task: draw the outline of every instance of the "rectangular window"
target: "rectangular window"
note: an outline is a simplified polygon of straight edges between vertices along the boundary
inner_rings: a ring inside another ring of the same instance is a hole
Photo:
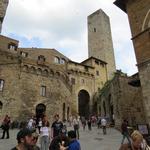
[[[46,59],[43,55],[39,55],[41,56],[38,56],[37,64],[40,65],[44,65],[46,60]]]
[[[46,86],[41,86],[40,93],[41,96],[46,96]]]
[[[4,85],[4,80],[0,79],[0,91],[3,91]]]
[[[96,71],[96,75],[99,76],[99,71]]]
[[[8,49],[10,50],[17,51],[17,48],[16,44],[12,43],[8,44]]]
[[[20,52],[22,57],[27,57],[28,55],[28,53],[24,52]]]
[[[43,55],[39,55],[41,56],[38,56],[38,61],[45,62],[46,59],[45,58]]]
[[[84,66],[86,72],[88,72],[89,71],[87,66]]]
[[[75,78],[71,78],[71,83],[74,84],[75,84]]]

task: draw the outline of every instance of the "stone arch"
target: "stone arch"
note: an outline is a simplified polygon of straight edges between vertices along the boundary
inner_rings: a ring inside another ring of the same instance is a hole
[[[84,116],[84,117],[88,118],[90,114],[90,96],[88,92],[85,90],[83,89],[79,91],[78,96],[78,111],[80,116]]]
[[[54,72],[51,68],[50,71],[50,75],[54,76]]]
[[[36,111],[36,115],[37,119],[42,118],[43,118],[46,112],[46,105],[42,103],[40,103],[36,106],[36,110],[34,111]]]
[[[37,74],[40,75],[42,74],[42,69],[40,68],[37,69]]]
[[[33,66],[32,65],[29,69],[31,73],[36,73],[36,68]]]
[[[60,72],[56,71],[58,72],[55,73],[57,77],[60,77],[61,73],[60,75]]]
[[[44,69],[42,73],[44,76],[48,76],[49,72],[47,69]]]
[[[28,65],[24,65],[22,69],[23,71],[28,72],[29,70],[29,69]]]

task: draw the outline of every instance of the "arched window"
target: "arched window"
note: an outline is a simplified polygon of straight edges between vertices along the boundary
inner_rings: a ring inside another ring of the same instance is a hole
[[[59,57],[55,57],[54,60],[55,63],[59,64],[60,62],[60,58]]]
[[[63,59],[60,59],[60,64],[65,64],[65,59],[61,58]]]
[[[3,91],[4,85],[4,80],[2,79],[0,79],[0,91]]]

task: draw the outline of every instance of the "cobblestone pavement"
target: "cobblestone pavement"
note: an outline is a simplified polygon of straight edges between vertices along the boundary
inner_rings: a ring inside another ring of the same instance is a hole
[[[80,129],[80,137],[81,149],[84,150],[118,150],[119,148],[122,136],[121,135],[118,131],[112,128],[107,128],[107,134],[105,135],[102,134],[102,129],[98,129],[95,127],[91,129],[93,130],[91,131],[87,131],[89,130],[82,131],[84,130]],[[1,139],[0,142],[0,150],[9,150],[17,144],[16,141],[16,135],[18,131],[19,130],[13,129],[15,130],[10,130],[10,139]],[[1,133],[2,134],[0,130],[0,135],[1,137]]]

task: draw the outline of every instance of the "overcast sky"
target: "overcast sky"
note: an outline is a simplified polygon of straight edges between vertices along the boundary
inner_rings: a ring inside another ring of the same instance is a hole
[[[56,49],[74,61],[80,62],[87,58],[88,58],[87,29],[87,16],[99,9],[103,9],[103,10],[110,18],[111,27],[113,42],[115,57],[116,64],[116,68],[121,70],[129,75],[136,73],[137,71],[135,56],[131,39],[131,36],[128,19],[126,14],[113,4],[113,0],[9,0],[9,5],[7,10],[5,19],[3,25],[2,34],[18,40],[20,41],[19,47],[33,47],[54,48]]]

